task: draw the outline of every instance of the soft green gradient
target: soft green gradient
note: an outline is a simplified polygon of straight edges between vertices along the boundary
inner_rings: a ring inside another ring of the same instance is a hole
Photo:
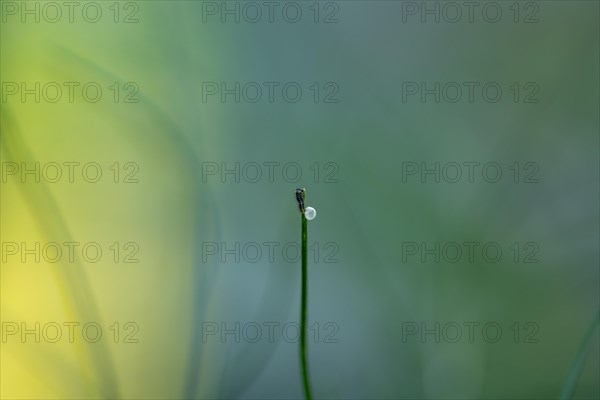
[[[21,183],[12,177],[1,184],[2,242],[100,242],[105,250],[112,242],[138,242],[138,264],[113,263],[109,252],[100,263],[23,263],[12,257],[1,268],[1,322],[95,321],[105,330],[101,342],[22,343],[13,337],[1,345],[1,398],[124,398],[147,399],[203,398],[294,399],[302,396],[297,343],[228,341],[201,341],[201,323],[295,322],[299,319],[300,262],[220,262],[218,258],[202,259],[202,242],[298,242],[298,213],[293,191],[305,186],[319,217],[309,222],[310,242],[339,244],[338,263],[309,262],[309,321],[338,324],[337,344],[308,342],[312,387],[316,398],[507,398],[558,398],[588,327],[599,311],[599,3],[595,1],[539,1],[538,24],[513,24],[509,15],[498,23],[402,23],[400,1],[339,1],[338,24],[313,24],[309,14],[301,22],[221,23],[216,18],[202,23],[202,1],[142,1],[135,24],[112,23],[110,16],[99,22],[22,23],[12,18],[0,25],[0,81],[5,82],[98,82],[106,89],[100,102],[21,103],[16,96],[0,104],[1,162],[97,162],[104,166],[132,161],[139,165],[138,184],[113,183],[110,175],[98,183]],[[402,103],[402,81],[479,82],[536,82],[540,88],[538,104],[512,103],[508,89],[499,103]],[[507,253],[500,263],[402,262],[402,242],[500,242]],[[402,162],[499,162],[507,175],[499,182],[420,183],[417,178],[402,183]],[[202,102],[202,82],[299,82],[305,91],[301,102]],[[479,335],[473,343],[402,341],[403,322],[441,322],[497,322],[504,330],[501,342],[488,344]],[[297,162],[303,167],[303,179],[293,184],[276,175],[273,183],[202,181],[202,162]],[[600,359],[597,329],[573,396],[587,400],[600,397]],[[508,165],[533,161],[540,167],[538,184],[514,184]],[[537,242],[538,264],[513,263],[507,247],[513,242]],[[308,86],[315,82],[337,82],[339,104],[313,103]],[[140,87],[136,104],[113,103],[108,85],[135,81]],[[139,343],[113,343],[110,324],[137,322]],[[339,165],[336,184],[313,181],[310,165],[331,161]],[[537,323],[539,343],[513,343],[511,324]],[[105,13],[113,2],[101,2]]]

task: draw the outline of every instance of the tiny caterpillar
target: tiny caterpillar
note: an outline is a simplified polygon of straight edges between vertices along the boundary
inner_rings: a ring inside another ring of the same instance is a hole
[[[316,210],[312,207],[305,207],[304,201],[305,197],[305,189],[303,188],[298,188],[295,192],[295,196],[298,203],[299,209],[302,214],[304,214],[307,220],[311,220],[315,218],[316,216]]]
[[[295,192],[295,196],[299,206],[300,212],[303,213],[305,212],[304,199],[305,193],[305,189],[303,188],[297,188]]]

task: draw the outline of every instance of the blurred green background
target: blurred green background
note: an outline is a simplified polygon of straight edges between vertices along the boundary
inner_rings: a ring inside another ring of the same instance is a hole
[[[62,3],[1,1],[1,143],[2,147],[1,398],[132,398],[289,399],[302,397],[297,345],[293,328],[299,317],[300,265],[293,252],[300,237],[300,220],[293,194],[296,187],[306,187],[308,204],[318,210],[317,218],[309,223],[309,275],[310,369],[317,398],[460,398],[489,399],[558,398],[587,330],[599,313],[599,2],[593,1],[480,2],[471,15],[463,2],[338,1],[334,2],[203,2],[197,1],[77,2],[72,11]],[[600,397],[598,327],[593,332],[574,397],[589,399]],[[42,249],[49,243],[79,242],[74,259],[48,262]],[[96,163],[103,174],[96,184],[87,182],[78,168],[69,183],[65,162]],[[82,337],[81,327],[90,322],[102,327],[102,337],[94,344]],[[99,262],[89,262],[79,249],[94,241],[103,251]],[[99,86],[103,94],[96,103],[85,100],[82,87],[93,81],[89,95]],[[497,182],[482,173],[482,166],[491,163],[502,170]],[[51,344],[54,333],[49,323],[61,325],[62,338]],[[79,322],[71,344],[65,322]],[[52,183],[54,162],[62,166],[62,179]],[[469,260],[464,242],[480,243]],[[33,168],[40,162],[40,172],[22,176],[22,167]],[[488,99],[499,85],[503,95],[495,102]],[[471,180],[465,163],[479,163]],[[72,103],[65,82],[76,82]],[[467,97],[468,82],[475,82],[472,102]],[[462,176],[454,181],[454,162],[461,166]],[[464,89],[462,98],[453,103],[456,86]],[[493,243],[487,257],[480,252],[485,243]],[[436,89],[440,92],[422,96],[421,89]],[[256,324],[263,334],[254,342]],[[291,102],[299,86],[303,96]],[[255,103],[256,86],[264,89]],[[138,262],[124,262],[130,253]],[[256,162],[262,170],[255,180]]]

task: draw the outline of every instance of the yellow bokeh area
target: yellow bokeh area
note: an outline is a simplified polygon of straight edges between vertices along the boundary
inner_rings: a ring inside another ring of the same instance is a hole
[[[167,83],[136,67],[134,57],[123,56],[135,52],[149,24],[116,24],[106,17],[95,25],[80,19],[52,24],[35,22],[34,16],[24,23],[9,17],[1,26],[3,100],[1,110],[3,180],[1,198],[3,258],[1,276],[3,339],[2,347],[1,398],[167,397],[179,389],[186,362],[185,344],[189,322],[190,292],[195,225],[190,223],[197,200],[188,160],[181,156],[185,138],[176,136],[177,126],[151,95]],[[128,36],[129,45],[118,46],[123,36]],[[110,5],[102,2],[101,7],[106,14]]]

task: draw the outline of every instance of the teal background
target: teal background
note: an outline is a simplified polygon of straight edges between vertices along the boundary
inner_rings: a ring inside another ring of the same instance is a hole
[[[1,23],[1,82],[98,82],[104,87],[133,81],[139,85],[138,104],[113,103],[107,88],[100,102],[21,102],[17,96],[1,103],[2,162],[98,161],[106,175],[114,162],[139,164],[139,184],[113,184],[108,177],[97,184],[2,181],[2,242],[96,241],[104,244],[132,241],[139,245],[138,264],[113,263],[108,255],[99,263],[24,263],[13,257],[1,265],[2,322],[96,321],[106,330],[100,342],[21,343],[16,336],[2,343],[1,372],[2,398],[248,398],[302,398],[297,344],[284,340],[251,342],[212,337],[202,342],[202,323],[294,323],[299,317],[300,265],[277,256],[275,262],[208,258],[204,263],[202,243],[298,242],[301,224],[293,194],[296,187],[306,187],[308,204],[318,210],[317,218],[309,223],[309,241],[320,244],[320,262],[309,262],[309,321],[323,325],[336,323],[338,343],[309,342],[312,383],[317,398],[463,398],[484,399],[557,398],[590,323],[596,324],[574,397],[598,399],[600,364],[597,322],[599,307],[599,3],[594,1],[537,1],[539,23],[513,23],[509,2],[499,2],[504,13],[499,23],[487,23],[477,13],[474,23],[402,21],[402,1],[338,1],[337,24],[313,23],[309,2],[298,2],[306,15],[295,25],[277,16],[273,23],[223,23],[212,17],[203,23],[202,1],[139,1],[136,24],[114,23],[108,7],[114,2],[100,2],[105,15],[100,22],[22,22],[11,17]],[[498,82],[504,90],[501,101],[445,102],[402,100],[402,82]],[[304,89],[301,101],[219,102],[217,97],[202,102],[202,82],[269,82],[297,82]],[[402,242],[469,242],[499,242],[504,254],[500,262],[435,262],[415,256],[403,263]],[[497,184],[480,179],[453,183],[402,177],[402,163],[472,162],[501,164],[503,175]],[[202,179],[202,166],[206,163],[298,162],[304,175],[297,183],[276,175],[273,181]],[[415,336],[402,341],[406,322],[432,326],[436,323],[495,322],[503,328],[502,339],[492,344],[479,334],[471,344],[464,334],[458,343]],[[139,343],[113,343],[108,326],[115,322],[137,322]],[[539,86],[538,103],[514,103],[509,85],[534,81]],[[513,262],[510,244],[536,242],[538,263]],[[311,83],[337,83],[337,103],[312,102]],[[514,183],[510,164],[536,163],[538,183]],[[326,162],[336,163],[338,183],[323,183]],[[336,264],[322,262],[328,241],[337,244]],[[536,343],[524,343],[524,325],[529,322],[537,325]],[[510,326],[520,323],[520,339],[515,344]],[[310,166],[318,161],[321,175],[316,184]]]

